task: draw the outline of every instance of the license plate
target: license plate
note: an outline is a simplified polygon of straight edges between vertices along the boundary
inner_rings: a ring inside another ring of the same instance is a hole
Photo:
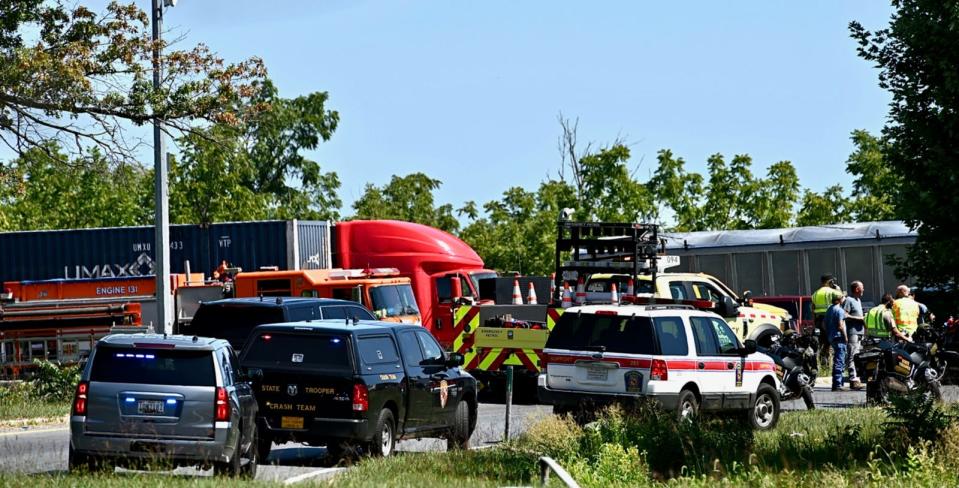
[[[303,417],[292,417],[283,416],[281,419],[281,428],[288,429],[304,429],[304,421]]]
[[[140,400],[138,403],[138,414],[152,415],[164,413],[164,402],[159,400]]]
[[[595,367],[587,367],[587,380],[594,381],[607,381],[608,375],[609,370],[607,368]]]

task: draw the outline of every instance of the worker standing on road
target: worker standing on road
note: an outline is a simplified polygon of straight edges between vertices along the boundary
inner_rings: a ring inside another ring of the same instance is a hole
[[[920,306],[910,295],[910,289],[905,285],[898,285],[896,292],[896,299],[893,304],[892,311],[896,326],[902,333],[911,338],[917,329],[920,312]]]
[[[821,287],[813,293],[811,299],[814,309],[814,320],[815,326],[820,332],[820,337],[824,337],[828,338],[827,331],[824,324],[824,319],[827,311],[836,296],[842,297],[843,293],[836,284],[833,275],[829,274],[825,274],[821,276]],[[828,357],[829,349],[825,341],[820,348],[820,362],[825,362]]]
[[[826,337],[831,345],[833,352],[832,385],[832,391],[840,391],[843,384],[843,375],[846,368],[846,356],[848,339],[846,330],[845,315],[842,305],[844,298],[842,295],[835,295],[832,299],[832,304],[827,310],[824,320],[827,331]]]
[[[848,339],[847,348],[847,364],[849,372],[850,387],[854,390],[859,390],[864,387],[858,376],[853,359],[861,350],[861,339],[865,331],[864,317],[861,300],[864,292],[864,286],[862,282],[858,281],[853,281],[850,285],[850,292],[843,302]]]
[[[887,293],[882,296],[881,304],[869,310],[865,319],[866,332],[869,337],[874,337],[882,339],[887,339],[891,337],[906,342],[911,340],[897,328],[896,323],[891,310],[893,305],[894,300],[891,294]]]

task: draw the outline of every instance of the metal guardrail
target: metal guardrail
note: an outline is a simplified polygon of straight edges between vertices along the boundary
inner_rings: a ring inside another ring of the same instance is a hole
[[[541,486],[545,486],[549,478],[549,472],[553,471],[562,482],[569,488],[580,488],[578,484],[566,470],[550,457],[543,456],[539,458],[538,462],[540,471],[540,482]]]

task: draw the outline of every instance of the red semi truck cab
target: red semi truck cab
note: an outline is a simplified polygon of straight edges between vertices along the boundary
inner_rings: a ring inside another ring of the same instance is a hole
[[[421,224],[389,220],[371,220],[342,222],[335,224],[334,252],[333,261],[342,268],[370,268],[387,267],[398,268],[400,275],[411,278],[414,294],[421,313],[422,322],[445,347],[449,348],[455,338],[452,313],[455,301],[461,297],[479,300],[479,280],[496,276],[495,271],[484,268],[484,263],[477,253],[467,244],[458,238],[444,231]]]

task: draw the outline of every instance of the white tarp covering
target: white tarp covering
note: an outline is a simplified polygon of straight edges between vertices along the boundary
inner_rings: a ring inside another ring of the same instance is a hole
[[[916,237],[916,232],[911,230],[903,221],[884,221],[882,222],[873,222],[776,229],[716,231],[691,232],[685,233],[662,233],[661,235],[666,241],[666,249],[697,249],[757,245],[774,245],[781,244],[891,238]]]

